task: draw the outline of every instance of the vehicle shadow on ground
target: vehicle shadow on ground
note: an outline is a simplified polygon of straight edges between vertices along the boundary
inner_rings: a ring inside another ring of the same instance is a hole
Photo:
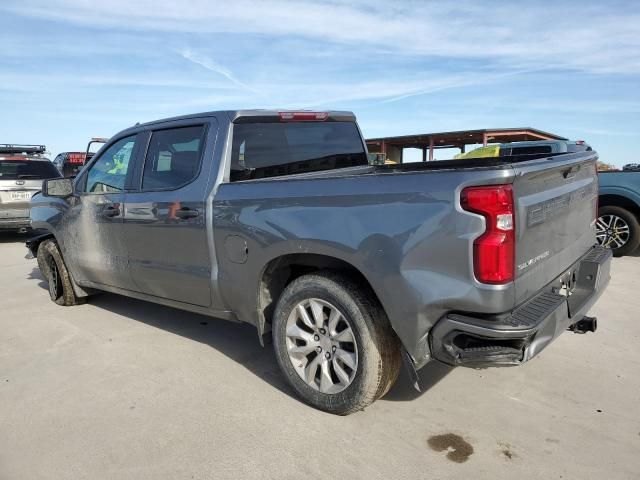
[[[293,390],[289,387],[281,373],[275,357],[272,345],[260,346],[255,327],[248,324],[231,322],[119,295],[103,292],[91,297],[88,301],[91,305],[148,325],[210,346],[244,367],[258,377],[287,395],[295,397]],[[405,366],[403,364],[398,380],[383,400],[394,401],[410,401],[423,395],[450,372],[452,368],[435,361],[428,364],[419,371],[419,383],[421,392],[416,391]],[[38,287],[48,291],[48,286],[38,268],[34,268],[27,278],[38,281]]]
[[[33,268],[31,272],[28,276],[27,278],[30,280],[37,280],[38,282],[38,286],[42,288],[43,289],[48,291],[48,285],[45,280],[39,268]]]
[[[248,324],[231,322],[127,297],[119,295],[102,292],[90,297],[88,303],[93,306],[166,331],[210,346],[244,367],[261,379],[289,396],[294,397],[293,392],[286,383],[279,370],[272,346],[261,347],[255,327]],[[38,286],[48,291],[48,286],[38,268],[34,268],[27,278],[39,281]]]

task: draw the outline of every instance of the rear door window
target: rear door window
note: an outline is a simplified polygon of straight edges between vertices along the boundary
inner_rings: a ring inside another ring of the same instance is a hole
[[[151,136],[145,160],[142,182],[142,190],[170,189],[176,189],[189,183],[195,179],[200,169],[205,138],[205,125],[199,125],[154,131]]]
[[[354,122],[285,122],[283,123],[240,123],[234,125],[230,180],[234,181],[273,177],[285,175],[334,169],[369,164],[360,134]]]
[[[0,160],[0,180],[32,180],[57,178],[61,176],[54,164],[49,161],[23,159],[25,160]]]

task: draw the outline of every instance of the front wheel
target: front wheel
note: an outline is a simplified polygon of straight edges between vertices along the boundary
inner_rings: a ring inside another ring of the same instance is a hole
[[[622,256],[633,252],[640,244],[640,226],[636,217],[633,213],[621,207],[615,206],[606,206],[599,209],[598,217],[596,225],[597,242],[601,245],[612,249],[614,256]]]
[[[54,240],[49,239],[44,241],[39,245],[37,253],[37,259],[38,265],[48,285],[48,289],[51,300],[59,305],[66,306],[78,305],[84,303],[84,298],[80,298],[75,295],[71,281],[70,275],[67,269],[57,244]]]
[[[299,277],[287,286],[279,300],[274,314],[272,334],[278,363],[289,383],[300,397],[307,403],[317,408],[334,414],[345,415],[361,410],[385,394],[396,381],[401,364],[400,345],[381,306],[366,286],[359,285],[348,277],[336,273],[322,272]]]

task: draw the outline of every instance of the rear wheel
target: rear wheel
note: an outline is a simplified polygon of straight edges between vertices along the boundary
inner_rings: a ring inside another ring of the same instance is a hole
[[[71,281],[70,275],[63,260],[57,244],[54,240],[49,239],[44,241],[39,245],[37,256],[38,265],[48,285],[49,294],[52,301],[59,305],[66,306],[71,306],[84,303],[84,298],[78,298],[75,294]]]
[[[386,393],[396,380],[401,366],[400,346],[384,312],[372,293],[349,278],[336,273],[323,272],[300,277],[287,286],[279,300],[274,314],[272,334],[278,363],[291,386],[305,402],[317,408],[334,414],[345,415],[361,410]]]
[[[603,246],[611,248],[615,256],[622,256],[633,252],[640,244],[640,226],[635,215],[629,211],[621,207],[615,206],[606,206],[599,209],[599,215],[596,225],[596,232],[598,243]]]

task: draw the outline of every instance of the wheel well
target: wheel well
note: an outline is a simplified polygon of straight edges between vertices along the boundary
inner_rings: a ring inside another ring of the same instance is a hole
[[[350,277],[360,285],[369,290],[380,304],[378,299],[369,282],[359,270],[347,262],[333,257],[317,254],[289,254],[271,260],[264,269],[262,274],[259,288],[258,309],[260,335],[265,334],[271,330],[271,320],[277,301],[287,285],[297,278],[305,274],[321,270],[327,270],[338,271]]]
[[[39,248],[42,243],[47,240],[52,240],[59,246],[58,242],[54,234],[50,232],[45,232],[33,238],[26,242],[28,248],[33,256],[37,258]],[[69,278],[75,294],[79,298],[84,298],[89,296],[93,291],[92,289],[79,286],[69,271]],[[68,270],[68,267],[60,250],[60,255],[63,262],[65,262],[65,266]]]
[[[599,207],[612,206],[616,206],[624,208],[629,211],[633,213],[636,217],[640,217],[640,207],[633,201],[628,198],[623,196],[607,194],[599,196]]]
[[[34,257],[37,256],[37,252],[39,247],[42,242],[48,239],[55,239],[54,235],[50,232],[46,232],[32,238],[26,242],[27,247],[31,252]]]

